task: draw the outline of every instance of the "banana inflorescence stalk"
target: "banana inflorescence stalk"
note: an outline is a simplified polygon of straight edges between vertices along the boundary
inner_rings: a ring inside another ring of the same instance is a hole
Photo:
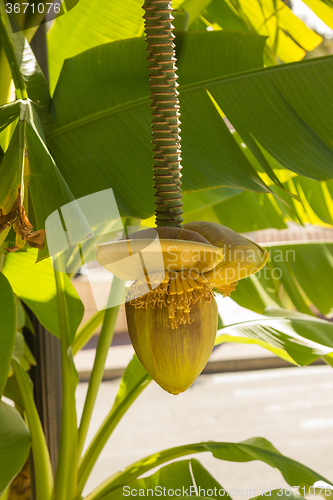
[[[180,227],[183,220],[181,216],[183,212],[182,207],[180,151],[180,139],[179,134],[180,116],[177,86],[176,61],[173,39],[172,11],[171,2],[167,0],[146,0],[143,6],[145,13],[145,28],[148,56],[149,81],[152,112],[152,138],[154,157],[154,173],[156,205],[156,226],[176,226]]]

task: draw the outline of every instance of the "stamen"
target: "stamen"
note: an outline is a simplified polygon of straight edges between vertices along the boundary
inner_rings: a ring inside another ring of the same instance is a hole
[[[229,297],[231,293],[232,292],[234,291],[238,282],[233,282],[229,284],[216,287],[213,288],[224,296],[222,297]]]
[[[159,307],[168,307],[169,326],[173,329],[182,324],[191,324],[195,320],[191,316],[191,305],[199,301],[205,305],[210,303],[214,295],[213,291],[213,284],[211,284],[203,277],[198,275],[194,277],[188,272],[166,272],[163,279],[163,273],[154,273],[149,275],[149,281],[150,287],[147,286],[147,279],[145,276],[136,281],[131,287],[128,292],[127,299],[134,307],[138,308]]]

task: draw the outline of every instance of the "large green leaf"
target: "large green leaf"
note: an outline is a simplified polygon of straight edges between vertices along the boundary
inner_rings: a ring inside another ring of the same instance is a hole
[[[29,98],[38,105],[37,108],[41,117],[45,120],[50,108],[50,97],[47,83],[44,74],[43,74],[32,50],[26,39],[20,31],[13,33],[8,26],[9,32],[14,49],[15,56],[21,72],[23,76]]]
[[[17,404],[22,408],[24,408],[24,401],[23,401],[19,386],[18,386],[16,378],[12,374],[7,380],[3,395]]]
[[[3,391],[9,372],[11,359],[15,343],[16,331],[16,306],[14,294],[9,282],[2,272],[0,275],[0,316],[1,320],[0,341],[1,346],[0,351],[0,398],[2,395]]]
[[[92,4],[89,0],[81,0],[74,9],[58,18],[53,24],[48,34],[48,47],[50,63],[50,85],[53,92],[64,60],[92,47],[115,40],[140,36],[143,32],[143,19],[142,2],[138,0],[113,0],[112,5],[106,4],[99,0]],[[281,59],[293,60],[303,58],[306,53],[295,43],[294,39],[307,50],[311,50],[322,40],[317,34],[307,28],[305,24],[295,16],[287,6],[280,1],[281,6],[271,0],[266,0],[263,6],[255,1],[249,2],[231,2],[220,0],[211,1],[203,0],[173,1],[173,8],[181,7],[190,13],[190,22],[197,21],[199,15],[203,14],[207,17],[203,9],[207,8],[211,23],[220,25],[223,29],[242,30],[257,29],[260,34],[268,35],[270,47],[274,48],[276,33],[278,29],[277,51]],[[292,39],[285,33],[290,33]],[[206,27],[203,23],[202,30]]]
[[[320,356],[325,356],[333,351],[333,323],[303,314],[294,314],[287,310],[281,309],[280,311],[274,308],[270,317],[263,317],[246,321],[239,322],[222,327],[218,332],[216,340],[216,345],[224,342],[245,343],[255,343],[271,351],[287,361],[302,365],[307,365],[311,363]],[[278,318],[273,316],[279,312]]]
[[[24,301],[36,315],[43,326],[53,334],[60,337],[60,332],[57,297],[56,287],[53,268],[50,259],[45,260],[36,264],[37,251],[33,249],[29,249],[26,251],[13,253],[6,256],[3,272],[11,284],[15,293]],[[65,274],[66,290],[66,296],[69,312],[69,321],[71,338],[74,338],[75,333],[82,319],[84,310],[83,305],[69,279]]]
[[[18,67],[23,77],[29,98],[33,101],[38,104],[38,111],[44,122],[49,111],[50,101],[50,97],[47,83],[33,52],[27,40],[21,31],[13,32],[12,26],[5,11],[2,9],[2,16],[7,32],[12,44],[13,50],[12,56],[15,57]],[[13,60],[9,61],[11,67],[14,67]]]
[[[239,443],[221,442],[213,442],[213,441],[180,446],[158,452],[128,466],[123,472],[119,472],[112,476],[101,485],[92,493],[94,500],[104,499],[107,494],[129,483],[146,472],[170,460],[184,456],[202,452],[211,452],[216,459],[238,462],[247,462],[259,460],[279,470],[287,483],[292,486],[297,485],[300,487],[305,486],[311,486],[318,481],[323,481],[328,484],[332,484],[332,482],[305,466],[281,454],[270,442],[263,438],[259,437],[254,437]]]
[[[238,192],[229,188],[220,188],[198,192],[185,193],[183,198],[184,206],[184,220],[188,222],[198,220],[210,220],[227,225],[237,232],[246,232],[269,228],[283,229],[287,227],[287,222],[292,221],[303,224],[312,224],[326,227],[333,223],[333,203],[330,191],[330,182],[320,182],[294,174],[293,172],[284,170],[284,175],[276,175],[283,178],[282,182],[285,188],[299,197],[299,199],[291,198],[287,192],[272,184],[267,179],[267,184],[277,196],[263,193]],[[290,177],[286,178],[289,173]]]
[[[268,36],[267,45],[270,49],[271,60],[274,53],[284,62],[288,62],[302,59],[306,55],[304,50],[311,51],[322,42],[322,38],[312,30],[308,28],[306,24],[294,14],[287,4],[279,0],[246,0],[233,1],[225,0],[212,0],[208,5],[202,15],[207,23],[211,24],[215,30],[219,26],[224,29],[245,30],[254,30],[259,34]],[[200,2],[200,4],[204,7],[205,2]]]
[[[269,285],[263,284],[260,281],[256,276],[251,276],[246,279],[239,281],[234,292],[232,294],[232,299],[243,307],[260,314],[265,312],[266,307],[283,307],[276,292],[275,288],[270,288]],[[271,292],[272,291],[275,295],[273,299]]]
[[[38,65],[32,50],[21,32],[13,33],[7,20],[7,34],[11,42],[9,53],[11,57],[10,63],[11,67],[20,71],[23,77],[29,97],[29,99],[23,99],[0,109],[4,119],[0,122],[4,127],[20,113],[20,119],[9,142],[12,129],[8,128],[8,139],[9,145],[3,157],[0,167],[1,182],[0,193],[0,206],[5,215],[10,211],[20,191],[21,195],[25,195],[24,206],[31,220],[35,220],[35,229],[44,229],[46,218],[59,207],[73,201],[73,197],[47,149],[42,124],[47,128],[50,120],[49,114],[50,98],[45,78]],[[28,205],[28,189],[32,202],[33,210]],[[47,256],[47,247],[45,249],[43,256]]]
[[[333,2],[330,0],[305,0],[305,4],[321,19],[323,20],[326,25],[333,29]]]
[[[238,31],[248,31],[250,27],[247,21],[240,8],[240,4],[238,10],[228,1],[212,0],[206,8],[206,12],[202,14],[212,24],[217,24],[223,29],[228,29]]]
[[[29,166],[30,171],[26,179],[29,184],[29,192],[36,220],[36,225],[38,229],[44,229],[46,219],[59,208],[73,202],[73,196],[67,184],[59,170],[46,146],[44,133],[34,105],[29,105],[29,111],[27,119],[27,129],[26,133],[28,150]],[[80,226],[82,218],[83,220],[83,226],[86,227],[86,220],[81,212],[78,208],[73,214],[76,219],[72,221],[72,225],[68,224],[66,228],[70,242],[75,243],[75,236],[76,228]],[[47,246],[49,235],[46,241],[45,248],[39,252],[39,258],[48,257],[48,248]],[[82,236],[87,236],[89,232],[88,228]]]
[[[130,492],[140,491],[142,496],[149,495],[148,489],[158,495],[160,491],[165,497],[182,496],[209,496],[208,490],[213,491],[215,495],[230,500],[230,497],[224,489],[196,459],[179,461],[166,465],[150,476],[133,481],[127,485],[103,496],[103,500],[123,499]]]
[[[240,0],[238,11],[241,10],[259,34],[268,35],[268,44],[280,59],[285,62],[289,62],[302,59],[305,55],[305,51],[300,47],[303,47],[308,50],[312,50],[321,43],[322,38],[311,30],[299,19],[293,14],[289,7],[284,4],[281,0],[261,0],[260,4],[255,0]],[[288,35],[288,31],[291,36],[291,39]]]
[[[295,308],[301,312],[310,314],[309,305],[314,304],[318,310],[327,315],[331,315],[333,308],[333,297],[329,292],[333,278],[333,243],[327,242],[294,242],[290,243],[275,243],[265,247],[270,254],[270,260],[262,270],[255,276],[240,281],[231,297],[242,306],[263,314],[265,307],[272,305],[289,308]]]
[[[306,55],[306,51],[312,51],[322,42],[322,38],[319,34],[312,30],[298,17],[288,5],[280,0],[263,0],[259,2],[255,0],[212,0],[205,10],[201,11],[200,19],[195,19],[189,29],[204,29],[208,26],[214,29],[227,29],[251,31],[268,37],[265,53],[265,58],[268,65],[276,64],[277,60],[288,62],[300,60]],[[327,9],[325,21],[327,25],[332,15],[332,9]],[[322,0],[313,0],[313,3],[317,2],[322,5]],[[207,2],[201,1],[202,9]]]
[[[309,223],[317,225],[326,226],[333,223],[333,206],[331,182],[320,182],[304,177],[284,168],[273,158],[267,152],[263,151],[264,157],[268,164],[267,174],[261,173],[263,179],[276,196],[269,194],[244,192],[230,188],[223,188],[209,189],[192,192],[184,192],[183,200],[184,218],[186,222],[201,220],[209,220],[226,225],[238,232],[246,232],[269,228],[283,229],[287,227],[286,223],[291,220],[305,224]],[[261,166],[248,148],[242,141],[235,131],[233,135],[255,170],[262,171]],[[284,189],[275,184],[274,176]],[[292,198],[289,193],[296,196]]]
[[[8,148],[0,166],[0,173],[2,180],[0,188],[0,206],[4,214],[10,211],[18,195],[18,191],[23,192],[23,185],[25,189],[24,205],[28,210],[29,218],[36,229],[44,229],[46,219],[59,208],[72,202],[74,198],[48,150],[45,143],[44,132],[35,105],[29,101],[21,101],[21,113],[22,117],[15,129]],[[81,223],[86,227],[86,220],[78,208],[75,212],[75,221],[68,225],[66,229],[71,243],[76,243],[74,234]],[[48,257],[47,240],[44,249],[40,251],[39,258]],[[88,229],[81,235],[81,239],[88,235]],[[22,154],[26,147],[26,159]],[[28,205],[28,192],[31,203]],[[59,233],[56,237],[60,237]]]
[[[273,158],[267,152],[263,151],[267,167],[267,174],[263,173],[260,164],[242,141],[238,134],[234,131],[233,136],[241,147],[243,151],[255,170],[261,172],[261,176],[272,191],[276,195],[243,191],[230,188],[217,188],[183,193],[184,222],[208,220],[226,225],[238,232],[246,232],[269,228],[283,229],[287,227],[287,221],[292,220],[296,222],[317,224],[322,225],[330,219],[330,215],[333,211],[332,197],[326,184],[302,177],[284,168]],[[297,196],[292,199],[288,191]]]
[[[19,116],[20,110],[20,103],[19,101],[15,101],[4,105],[0,107],[0,132],[2,131]]]
[[[150,111],[148,93],[148,76],[144,39],[132,39],[115,42],[97,47],[66,61],[55,92],[53,102],[53,113],[54,131],[46,137],[50,151],[73,194],[78,197],[112,187],[122,214],[146,218],[153,213],[152,160],[150,129]],[[249,34],[232,32],[200,32],[183,34],[177,37],[177,51],[181,90],[183,167],[186,172],[183,187],[185,191],[221,186],[262,191],[267,189],[235,141],[205,90],[209,82],[219,80],[225,75],[261,66],[264,38]]]
[[[234,197],[243,192],[244,191],[236,189],[230,188],[223,188],[219,188],[211,189],[189,192],[183,192],[183,197],[182,199],[184,212],[187,217],[190,218],[195,217],[194,212],[204,212],[221,203]],[[200,220],[200,218],[193,219],[194,220]],[[210,220],[209,218],[206,220]]]
[[[300,495],[295,493],[291,493],[291,490],[286,488],[282,488],[278,489],[272,490],[267,491],[261,495],[252,498],[251,500],[264,500],[269,496],[271,500],[290,500],[291,494],[293,499],[298,500],[305,500],[303,496]]]
[[[143,35],[143,13],[141,0],[114,0],[111,2],[106,2],[102,0],[95,0],[93,3],[89,0],[80,0],[73,10],[56,19],[48,33],[49,73],[50,71],[50,87],[53,92],[56,83],[63,64],[64,60],[80,53],[90,48],[110,41]]]
[[[8,147],[5,153],[2,161],[0,165],[0,173],[2,181],[0,187],[0,208],[3,215],[8,214],[13,206],[18,195],[18,192],[22,185],[23,167],[23,161],[22,148],[20,142],[22,138],[22,123],[19,122],[16,126]]]
[[[184,202],[184,222],[189,222],[201,220],[205,220],[222,224],[227,226],[238,232],[249,232],[273,227],[274,228],[282,229],[287,227],[285,223],[283,214],[277,205],[276,201],[271,194],[260,193],[256,193],[245,191],[241,192],[227,188],[219,188],[200,192],[186,193],[183,198]]]
[[[332,197],[328,188],[330,183],[320,182],[314,181],[311,179],[299,176],[295,176],[292,180],[296,190],[302,202],[305,211],[308,217],[308,220],[302,220],[302,222],[308,222],[319,225],[322,222],[326,224],[333,225],[333,206]],[[289,187],[291,187],[291,181],[288,181]],[[294,204],[296,209],[296,201],[292,200]]]
[[[333,78],[333,56],[307,60],[303,62],[267,68],[225,78],[223,81],[207,85],[208,90],[261,164],[265,168],[262,157],[254,140],[258,141],[282,166],[307,177],[317,180],[326,180],[333,179],[333,144],[332,140],[333,120],[328,111],[333,105],[333,97],[326,83]]]
[[[0,496],[12,480],[21,469],[28,457],[30,446],[30,433],[23,419],[15,408],[8,405],[0,400]]]

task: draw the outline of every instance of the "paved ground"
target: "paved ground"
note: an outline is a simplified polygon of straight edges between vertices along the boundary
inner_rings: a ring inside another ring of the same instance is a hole
[[[181,444],[211,440],[236,442],[255,436],[262,436],[270,441],[284,454],[307,465],[333,481],[333,373],[331,368],[326,366],[313,366],[304,368],[284,368],[258,371],[204,375],[184,394],[175,397],[167,394],[154,383],[150,384],[121,421],[104,450],[87,485],[86,493],[112,473],[141,458],[162,449]],[[227,491],[236,490],[232,495],[235,500],[252,496],[248,490],[255,488],[257,496],[262,493],[262,488],[274,488],[286,485],[279,472],[259,462],[241,464],[218,461],[207,454],[195,455],[209,470]],[[102,383],[90,433],[96,430],[111,406],[116,393],[119,380]],[[77,390],[79,413],[82,409],[87,383],[80,383]]]

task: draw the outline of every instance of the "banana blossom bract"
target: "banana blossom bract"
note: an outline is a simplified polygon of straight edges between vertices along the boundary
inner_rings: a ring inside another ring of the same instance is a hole
[[[212,351],[217,330],[218,313],[213,291],[218,291],[227,297],[234,289],[237,281],[253,274],[261,269],[267,261],[268,253],[258,245],[226,227],[215,223],[205,222],[194,222],[183,225],[183,228],[169,227],[161,227],[139,231],[130,235],[125,239],[97,246],[97,262],[121,279],[134,281],[128,292],[126,300],[126,313],[129,332],[133,346],[141,362],[147,371],[158,384],[169,393],[178,394],[189,388],[203,369]]]

